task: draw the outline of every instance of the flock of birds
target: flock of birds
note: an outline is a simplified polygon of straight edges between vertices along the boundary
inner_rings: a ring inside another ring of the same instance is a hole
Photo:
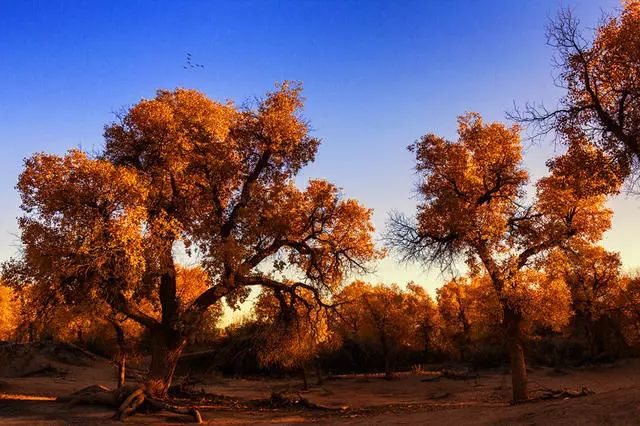
[[[204,65],[202,64],[195,63],[192,61],[192,57],[191,53],[187,52],[186,57],[186,61],[184,65],[183,64],[183,69],[187,70],[190,69],[200,68],[204,68]]]

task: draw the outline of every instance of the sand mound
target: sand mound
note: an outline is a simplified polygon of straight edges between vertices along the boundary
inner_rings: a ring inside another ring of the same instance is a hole
[[[69,367],[78,366],[92,366],[97,362],[98,357],[72,344],[56,342],[38,342],[21,344],[4,343],[0,344],[0,377],[58,377],[66,375],[69,371]]]

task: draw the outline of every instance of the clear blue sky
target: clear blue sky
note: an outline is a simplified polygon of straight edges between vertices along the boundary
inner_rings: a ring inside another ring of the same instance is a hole
[[[113,119],[113,112],[144,97],[152,97],[157,88],[189,87],[199,89],[216,99],[242,101],[262,94],[280,80],[303,80],[307,101],[306,114],[323,141],[315,164],[304,171],[301,182],[310,177],[325,177],[344,188],[345,193],[374,208],[376,225],[381,231],[387,213],[393,208],[410,213],[414,210],[412,160],[405,147],[427,131],[454,137],[456,115],[469,110],[479,111],[488,119],[501,120],[514,101],[543,100],[552,104],[560,94],[551,82],[551,50],[545,45],[544,26],[563,3],[555,0],[504,1],[232,1],[224,2],[202,1],[15,1],[0,0],[0,260],[7,258],[17,250],[16,223],[19,201],[14,187],[23,158],[38,150],[59,153],[79,145],[88,150],[102,146],[102,126]],[[640,266],[640,231],[636,222],[640,199],[620,197],[610,203],[617,213],[614,226],[604,243],[608,249],[621,251],[626,268]],[[441,283],[437,273],[428,274],[417,267],[398,266],[392,258],[381,263],[372,280],[403,283],[413,278],[431,290]],[[572,1],[567,1],[588,26],[593,26],[602,12],[618,5],[616,1]],[[528,147],[525,163],[535,177],[544,172],[544,160],[555,152],[552,143]],[[183,70],[187,51],[206,68]]]

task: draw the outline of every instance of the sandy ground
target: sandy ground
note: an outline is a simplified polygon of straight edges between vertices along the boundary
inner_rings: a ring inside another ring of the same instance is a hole
[[[581,425],[588,424],[640,424],[640,360],[625,360],[606,366],[558,371],[548,368],[534,368],[530,374],[530,386],[533,397],[546,388],[580,390],[584,385],[595,391],[595,395],[577,398],[534,402],[515,406],[509,405],[510,387],[508,370],[498,369],[480,372],[478,377],[467,380],[441,379],[437,381],[422,381],[429,376],[400,372],[392,382],[375,376],[352,376],[335,378],[302,393],[299,380],[259,380],[206,377],[197,387],[211,393],[235,398],[239,404],[203,402],[201,411],[205,423],[215,425],[268,424],[292,424],[303,423],[364,425],[381,424],[424,424],[450,425],[473,424]],[[36,373],[26,377],[0,377],[0,425],[51,425],[118,424],[109,420],[113,410],[91,406],[70,406],[55,402],[54,398],[93,384],[113,385],[114,368],[102,360],[97,359],[79,367],[57,364],[55,370]],[[300,392],[307,400],[337,410],[246,408],[241,401],[268,398],[273,391]],[[185,424],[186,418],[166,413],[137,415],[126,422],[136,424]],[[336,409],[345,406],[350,408],[342,410]]]

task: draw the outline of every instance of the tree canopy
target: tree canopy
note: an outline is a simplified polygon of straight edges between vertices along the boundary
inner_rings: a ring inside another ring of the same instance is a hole
[[[45,287],[70,301],[90,295],[151,330],[152,359],[148,386],[163,395],[170,383],[177,358],[208,308],[224,297],[232,307],[247,297],[250,286],[262,286],[288,294],[294,300],[306,300],[300,291],[312,292],[314,303],[322,304],[352,270],[366,271],[368,262],[381,256],[372,239],[371,211],[352,199],[343,199],[338,188],[325,180],[311,180],[303,191],[292,181],[301,168],[313,160],[320,141],[310,135],[308,123],[300,116],[303,103],[300,85],[284,82],[252,108],[239,108],[230,103],[220,104],[193,90],[159,91],[154,99],[140,101],[105,128],[105,149],[93,158],[75,149],[62,156],[40,153],[26,160],[18,185],[24,214],[19,220],[23,250],[21,256],[5,265],[5,274],[30,285]],[[194,298],[182,298],[177,287],[176,251],[181,246],[199,258],[208,283]],[[142,300],[157,300],[159,309],[149,313],[139,309]]]

